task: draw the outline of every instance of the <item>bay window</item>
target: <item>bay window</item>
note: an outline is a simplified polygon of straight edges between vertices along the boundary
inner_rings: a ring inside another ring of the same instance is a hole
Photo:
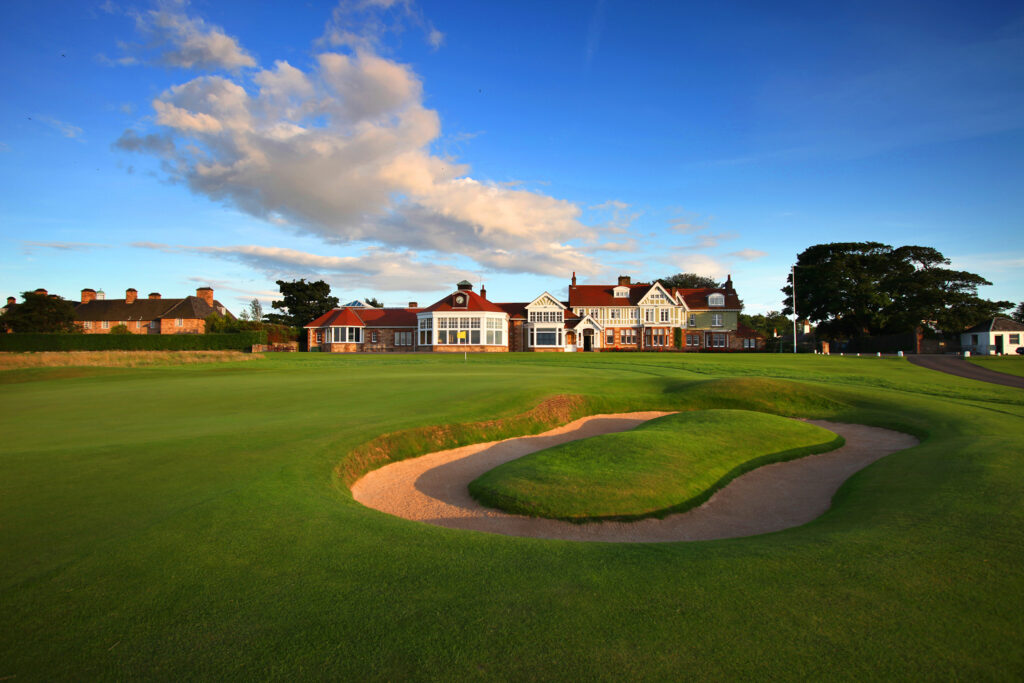
[[[349,326],[335,326],[329,328],[329,339],[331,343],[362,343],[363,339],[362,334],[363,331],[361,327]]]

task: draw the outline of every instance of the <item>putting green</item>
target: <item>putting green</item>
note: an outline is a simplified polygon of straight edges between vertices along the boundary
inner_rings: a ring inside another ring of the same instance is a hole
[[[569,520],[626,519],[660,516],[696,507],[732,479],[759,466],[835,449],[843,444],[843,438],[821,427],[767,414],[741,410],[703,410],[670,415],[645,423],[630,431],[587,438],[546,449],[496,467],[470,483],[470,493],[483,504],[517,514]]]

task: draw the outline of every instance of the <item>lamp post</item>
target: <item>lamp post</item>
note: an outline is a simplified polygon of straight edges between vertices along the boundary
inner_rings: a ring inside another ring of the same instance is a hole
[[[797,319],[798,319],[796,307],[796,296],[795,273],[796,264],[791,267],[792,292],[793,322],[793,332],[794,336],[793,341],[793,350],[794,356],[797,352]]]

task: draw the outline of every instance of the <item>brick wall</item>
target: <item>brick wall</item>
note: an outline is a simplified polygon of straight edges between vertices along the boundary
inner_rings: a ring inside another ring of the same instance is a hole
[[[159,330],[159,334],[202,334],[205,330],[205,320],[197,319],[182,319],[182,325],[178,327],[176,318],[166,318],[158,320],[160,325]]]
[[[108,334],[112,328],[119,324],[126,324],[130,333],[135,334],[143,334],[158,333],[156,329],[151,330],[149,326],[151,321],[141,321],[133,320],[131,321],[108,321],[108,327],[104,329],[102,321],[91,321],[91,328],[86,328],[84,322],[78,322],[79,331],[85,334]]]

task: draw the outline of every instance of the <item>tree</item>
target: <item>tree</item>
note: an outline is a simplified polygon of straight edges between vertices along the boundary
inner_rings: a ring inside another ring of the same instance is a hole
[[[740,313],[739,318],[739,322],[763,335],[767,338],[773,337],[775,333],[784,334],[792,331],[792,321],[788,318],[778,311],[770,311],[765,314],[748,315]]]
[[[1010,315],[1012,319],[1020,323],[1024,323],[1024,302],[1021,302],[1014,310]]]
[[[13,332],[18,333],[59,333],[76,331],[74,306],[63,298],[37,292],[23,292],[23,302],[9,308],[3,317],[3,324]]]
[[[263,322],[264,312],[261,303],[258,299],[254,298],[250,301],[247,310],[242,313],[247,315],[252,322]]]
[[[364,298],[364,302],[369,305],[376,308],[383,308],[384,304],[375,298],[374,297],[370,297],[365,299]]]
[[[796,266],[797,288],[797,314],[818,324],[818,332],[830,338],[905,332],[925,323],[945,331],[958,331],[1011,306],[1010,302],[985,300],[977,296],[978,287],[992,284],[979,275],[945,268],[951,262],[931,247],[907,246],[896,248],[877,242],[819,244],[810,247],[800,254]],[[786,294],[784,314],[792,314],[792,273],[782,291]]]
[[[283,298],[279,301],[272,302],[272,307],[285,313],[272,313],[265,316],[268,321],[300,328],[338,305],[338,298],[330,296],[330,285],[323,281],[307,282],[303,278],[295,281],[276,281]]]
[[[701,275],[694,273],[678,273],[674,275],[658,279],[657,282],[668,288],[681,288],[685,289],[698,288],[720,288],[722,284],[710,277]]]

